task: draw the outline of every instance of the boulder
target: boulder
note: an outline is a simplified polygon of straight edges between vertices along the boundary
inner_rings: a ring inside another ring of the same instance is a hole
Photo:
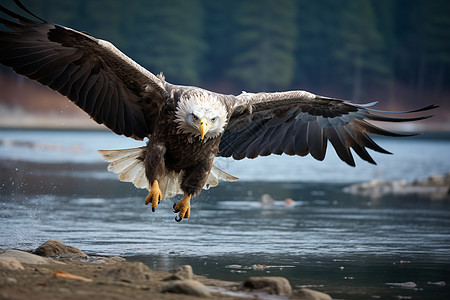
[[[49,260],[45,258],[23,251],[11,249],[9,249],[0,254],[0,258],[5,257],[12,257],[16,259],[22,264],[48,264]]]
[[[162,292],[174,293],[190,295],[200,297],[207,297],[207,298],[211,297],[211,294],[209,290],[203,284],[198,281],[194,280],[181,280],[177,281],[174,281],[170,283],[164,288]]]
[[[292,290],[291,286],[289,282],[286,278],[277,276],[268,276],[266,277],[250,277],[243,283],[244,287],[256,290],[264,290],[271,294],[275,295],[288,296],[292,294]]]
[[[294,291],[290,299],[305,300],[331,300],[332,298],[331,296],[325,293],[305,288],[303,288],[298,290]]]
[[[49,240],[43,244],[36,249],[35,249],[33,253],[40,256],[50,257],[71,258],[86,258],[88,257],[85,253],[78,249],[70,246],[68,246],[57,240]]]

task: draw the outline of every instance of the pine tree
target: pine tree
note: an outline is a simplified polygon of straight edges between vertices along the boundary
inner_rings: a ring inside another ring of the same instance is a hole
[[[396,55],[396,76],[401,82],[411,89],[415,90],[416,94],[430,96],[429,91],[434,90],[433,96],[437,97],[446,88],[450,85],[450,75],[448,71],[450,64],[450,3],[444,0],[428,1],[415,0],[413,1],[399,1],[396,6],[396,19],[398,23],[396,35],[399,42],[399,46]]]
[[[434,91],[434,96],[437,98],[443,90],[445,86],[450,87],[450,2],[443,0],[437,0],[435,1],[426,1],[426,13],[428,20],[424,29],[425,38],[424,45],[426,46],[427,62],[429,65],[429,69],[426,75],[432,82],[428,83],[427,86]],[[449,105],[447,101],[447,107]]]
[[[203,14],[202,4],[200,0],[192,0],[188,1],[178,0],[153,0],[149,1],[141,0],[133,9],[133,19],[130,26],[134,29],[133,39],[134,38],[133,52],[137,61],[142,64],[154,73],[164,72],[168,80],[173,83],[194,84],[198,84],[200,79],[199,71],[203,68],[202,61],[202,57],[205,50],[205,45],[202,34]]]
[[[123,26],[126,19],[129,18],[132,12],[128,11],[128,5],[125,1],[112,0],[98,0],[94,1],[89,1],[81,8],[90,13],[86,14],[88,20],[84,16],[85,21],[93,30],[92,34],[98,38],[110,41],[122,51],[126,52],[128,43],[127,35]]]
[[[295,39],[297,34],[295,21],[296,15],[296,2],[292,0],[274,1],[267,0],[261,1],[245,0],[238,3],[236,10],[236,27],[233,36],[233,58],[227,74],[230,78],[240,81],[248,90],[262,90],[281,89],[286,87],[292,82],[295,66],[294,52],[295,48]]]
[[[343,81],[343,86],[347,86],[352,88],[351,99],[360,99],[364,89],[370,81],[371,77],[379,75],[388,75],[388,70],[381,54],[384,48],[384,43],[383,38],[376,26],[374,11],[372,6],[370,0],[361,0],[359,1],[347,0],[341,15],[341,21],[339,33],[339,47],[335,48],[333,53],[339,63],[337,71],[341,73],[340,77]]]
[[[204,26],[204,40],[207,45],[204,59],[206,63],[203,70],[203,80],[209,82],[220,81],[224,80],[225,74],[228,67],[230,66],[233,54],[231,45],[233,41],[232,38],[235,27],[235,20],[234,15],[236,8],[239,4],[240,0],[216,1],[204,0],[203,3],[205,11]]]
[[[321,1],[300,1],[298,4],[298,32],[296,56],[297,61],[296,74],[296,85],[303,89],[315,91],[323,93],[328,89],[332,83],[340,79],[335,77],[333,71],[336,67],[336,60],[332,54],[335,49],[340,46],[338,40],[339,14],[342,9],[341,2],[332,0],[325,0]]]

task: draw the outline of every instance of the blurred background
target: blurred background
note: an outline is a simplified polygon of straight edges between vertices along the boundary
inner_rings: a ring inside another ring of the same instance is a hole
[[[199,0],[135,0],[131,1],[113,0],[23,0],[24,4],[34,13],[52,22],[87,32],[96,37],[110,41],[124,53],[155,74],[163,72],[170,83],[196,85],[219,92],[237,94],[241,92],[274,91],[298,89],[361,103],[379,100],[378,108],[393,110],[415,108],[433,103],[440,105],[433,119],[423,123],[426,130],[450,130],[450,2],[446,0],[360,0],[324,1],[268,0],[213,1]],[[65,98],[17,75],[7,68],[0,67],[0,127],[95,127],[92,121]],[[19,12],[13,1],[1,0],[2,5]]]

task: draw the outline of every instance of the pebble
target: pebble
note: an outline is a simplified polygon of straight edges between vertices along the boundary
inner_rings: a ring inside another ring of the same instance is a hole
[[[168,284],[163,290],[163,292],[174,293],[184,294],[196,296],[201,297],[207,297],[207,298],[211,297],[211,293],[210,292],[203,284],[198,281],[192,280],[180,280],[178,281],[174,281]]]
[[[129,262],[129,263],[121,265],[117,268],[111,270],[105,275],[115,281],[125,282],[130,283],[137,281],[150,280],[151,276],[151,270],[146,265],[141,262]]]
[[[317,291],[306,288],[301,288],[303,289],[295,290],[290,299],[307,300],[331,300],[332,298],[331,296],[322,292]]]
[[[117,256],[112,256],[114,257],[102,257],[97,259],[97,261],[107,264],[112,264],[120,262],[125,262],[126,260],[125,258]]]
[[[243,267],[242,265],[234,264],[230,265],[225,266],[225,268],[238,269],[242,269]]]
[[[260,271],[265,270],[267,266],[263,264],[264,265],[259,264],[255,264],[251,266],[251,269],[254,270],[258,270]]]
[[[275,295],[288,296],[292,294],[292,288],[289,282],[286,278],[277,276],[266,276],[264,277],[250,277],[243,283],[244,287],[253,289],[258,290],[265,290],[271,294]]]
[[[173,271],[173,275],[170,276],[164,279],[165,281],[172,280],[189,280],[193,278],[193,271],[192,266],[188,265],[179,266],[179,267]]]
[[[45,268],[35,268],[35,271],[41,274],[47,275],[45,274],[50,274],[51,272],[49,269]]]
[[[13,285],[18,283],[18,282],[15,278],[9,277],[7,277],[3,279],[3,284],[9,285]]]
[[[430,281],[426,283],[428,284],[440,286],[446,286],[446,282],[445,281],[431,282]]]
[[[270,206],[274,204],[275,202],[275,201],[271,195],[267,194],[263,194],[259,199],[259,201],[262,205],[266,206]]]
[[[58,292],[61,293],[71,293],[71,290],[67,288],[61,287],[59,289],[58,287]]]

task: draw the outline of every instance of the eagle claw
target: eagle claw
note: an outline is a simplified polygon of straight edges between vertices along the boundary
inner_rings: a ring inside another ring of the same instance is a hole
[[[185,194],[184,198],[177,203],[173,205],[173,212],[176,213],[180,213],[175,218],[176,221],[179,222],[184,218],[185,219],[189,218],[190,214],[190,195]]]
[[[153,185],[152,183],[151,189],[145,200],[145,205],[148,205],[150,202],[152,205],[152,212],[156,212],[156,208],[161,201],[162,196],[161,192],[159,188],[159,185],[157,180],[154,180]]]
[[[177,213],[181,210],[179,209],[174,208],[177,206],[177,203],[174,203],[173,206],[173,212],[175,213]],[[178,220],[177,222],[179,222]]]

